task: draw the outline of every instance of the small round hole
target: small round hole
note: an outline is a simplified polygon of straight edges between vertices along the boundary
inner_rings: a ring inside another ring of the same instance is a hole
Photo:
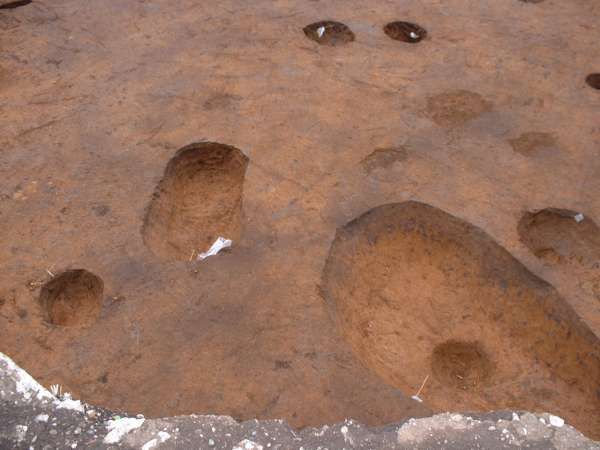
[[[432,360],[432,368],[434,376],[441,382],[448,386],[455,387],[465,390],[473,389],[486,381],[490,376],[492,372],[492,363],[479,342],[467,342],[455,340],[450,340],[436,346],[433,351]]]
[[[67,271],[54,277],[43,286],[40,292],[39,300],[47,315],[48,322],[56,326],[67,327],[78,327],[91,325],[97,318],[102,308],[104,284],[101,279],[89,271],[81,269]]]
[[[408,22],[397,21],[386,24],[383,31],[392,39],[409,43],[417,43],[424,39],[427,35],[427,31],[419,25]]]
[[[354,41],[355,36],[348,26],[342,23],[333,21],[321,21],[310,24],[303,28],[304,34],[310,39],[322,45],[334,46],[341,45]]]
[[[588,75],[586,78],[586,83],[591,87],[595,89],[599,89],[600,91],[600,73],[595,73]]]

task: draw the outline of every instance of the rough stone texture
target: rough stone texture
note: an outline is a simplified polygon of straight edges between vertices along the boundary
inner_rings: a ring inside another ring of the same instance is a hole
[[[34,380],[6,356],[0,353],[0,449],[66,449],[70,448],[103,449],[120,448],[149,450],[154,449],[207,449],[248,450],[283,449],[287,450],[346,449],[448,449],[515,449],[519,448],[573,450],[600,449],[600,443],[589,440],[554,415],[502,411],[476,415],[446,413],[422,419],[411,419],[405,422],[376,429],[367,427],[350,419],[338,424],[295,431],[281,420],[249,421],[239,423],[227,416],[195,415],[156,419],[117,417],[108,411],[62,398],[58,399]],[[124,431],[121,435],[115,432],[120,426]]]

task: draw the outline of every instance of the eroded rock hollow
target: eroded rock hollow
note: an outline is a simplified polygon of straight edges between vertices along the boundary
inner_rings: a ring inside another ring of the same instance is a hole
[[[588,432],[600,429],[600,399],[597,392],[600,381],[600,342],[553,287],[534,275],[482,230],[437,208],[416,202],[378,206],[337,230],[323,274],[323,293],[330,311],[340,330],[360,360],[385,380],[408,394],[416,393],[425,378],[429,377],[420,397],[436,410],[481,410],[511,408],[551,411],[565,417]]]
[[[239,149],[228,145],[210,142],[204,142],[189,145],[179,150],[170,161],[149,205],[142,229],[142,233],[145,244],[155,255],[168,259],[189,260],[195,252],[206,251],[219,235],[229,239],[237,240],[241,233],[241,215],[243,186],[248,159]]]

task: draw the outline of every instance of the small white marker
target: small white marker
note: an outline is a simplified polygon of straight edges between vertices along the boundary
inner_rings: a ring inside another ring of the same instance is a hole
[[[227,248],[232,246],[232,240],[224,238],[219,236],[212,245],[209,250],[205,252],[199,253],[196,259],[198,261],[202,260],[210,256],[217,255],[215,254],[219,253],[222,249]]]
[[[323,35],[325,31],[325,26],[322,26],[317,29],[318,38],[319,37],[320,39]]]
[[[577,223],[579,223],[584,220],[585,217],[584,216],[582,213],[579,213],[575,215],[574,218]]]
[[[422,391],[429,377],[429,375],[427,375],[421,385],[416,394],[411,397],[412,399],[421,403],[424,401],[419,397],[419,395]]]

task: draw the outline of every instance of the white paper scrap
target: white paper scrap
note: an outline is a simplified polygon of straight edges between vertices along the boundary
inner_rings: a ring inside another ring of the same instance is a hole
[[[197,256],[197,261],[203,260],[208,257],[218,254],[222,249],[231,247],[232,243],[232,240],[224,238],[219,236],[209,249],[205,252],[201,253]]]

